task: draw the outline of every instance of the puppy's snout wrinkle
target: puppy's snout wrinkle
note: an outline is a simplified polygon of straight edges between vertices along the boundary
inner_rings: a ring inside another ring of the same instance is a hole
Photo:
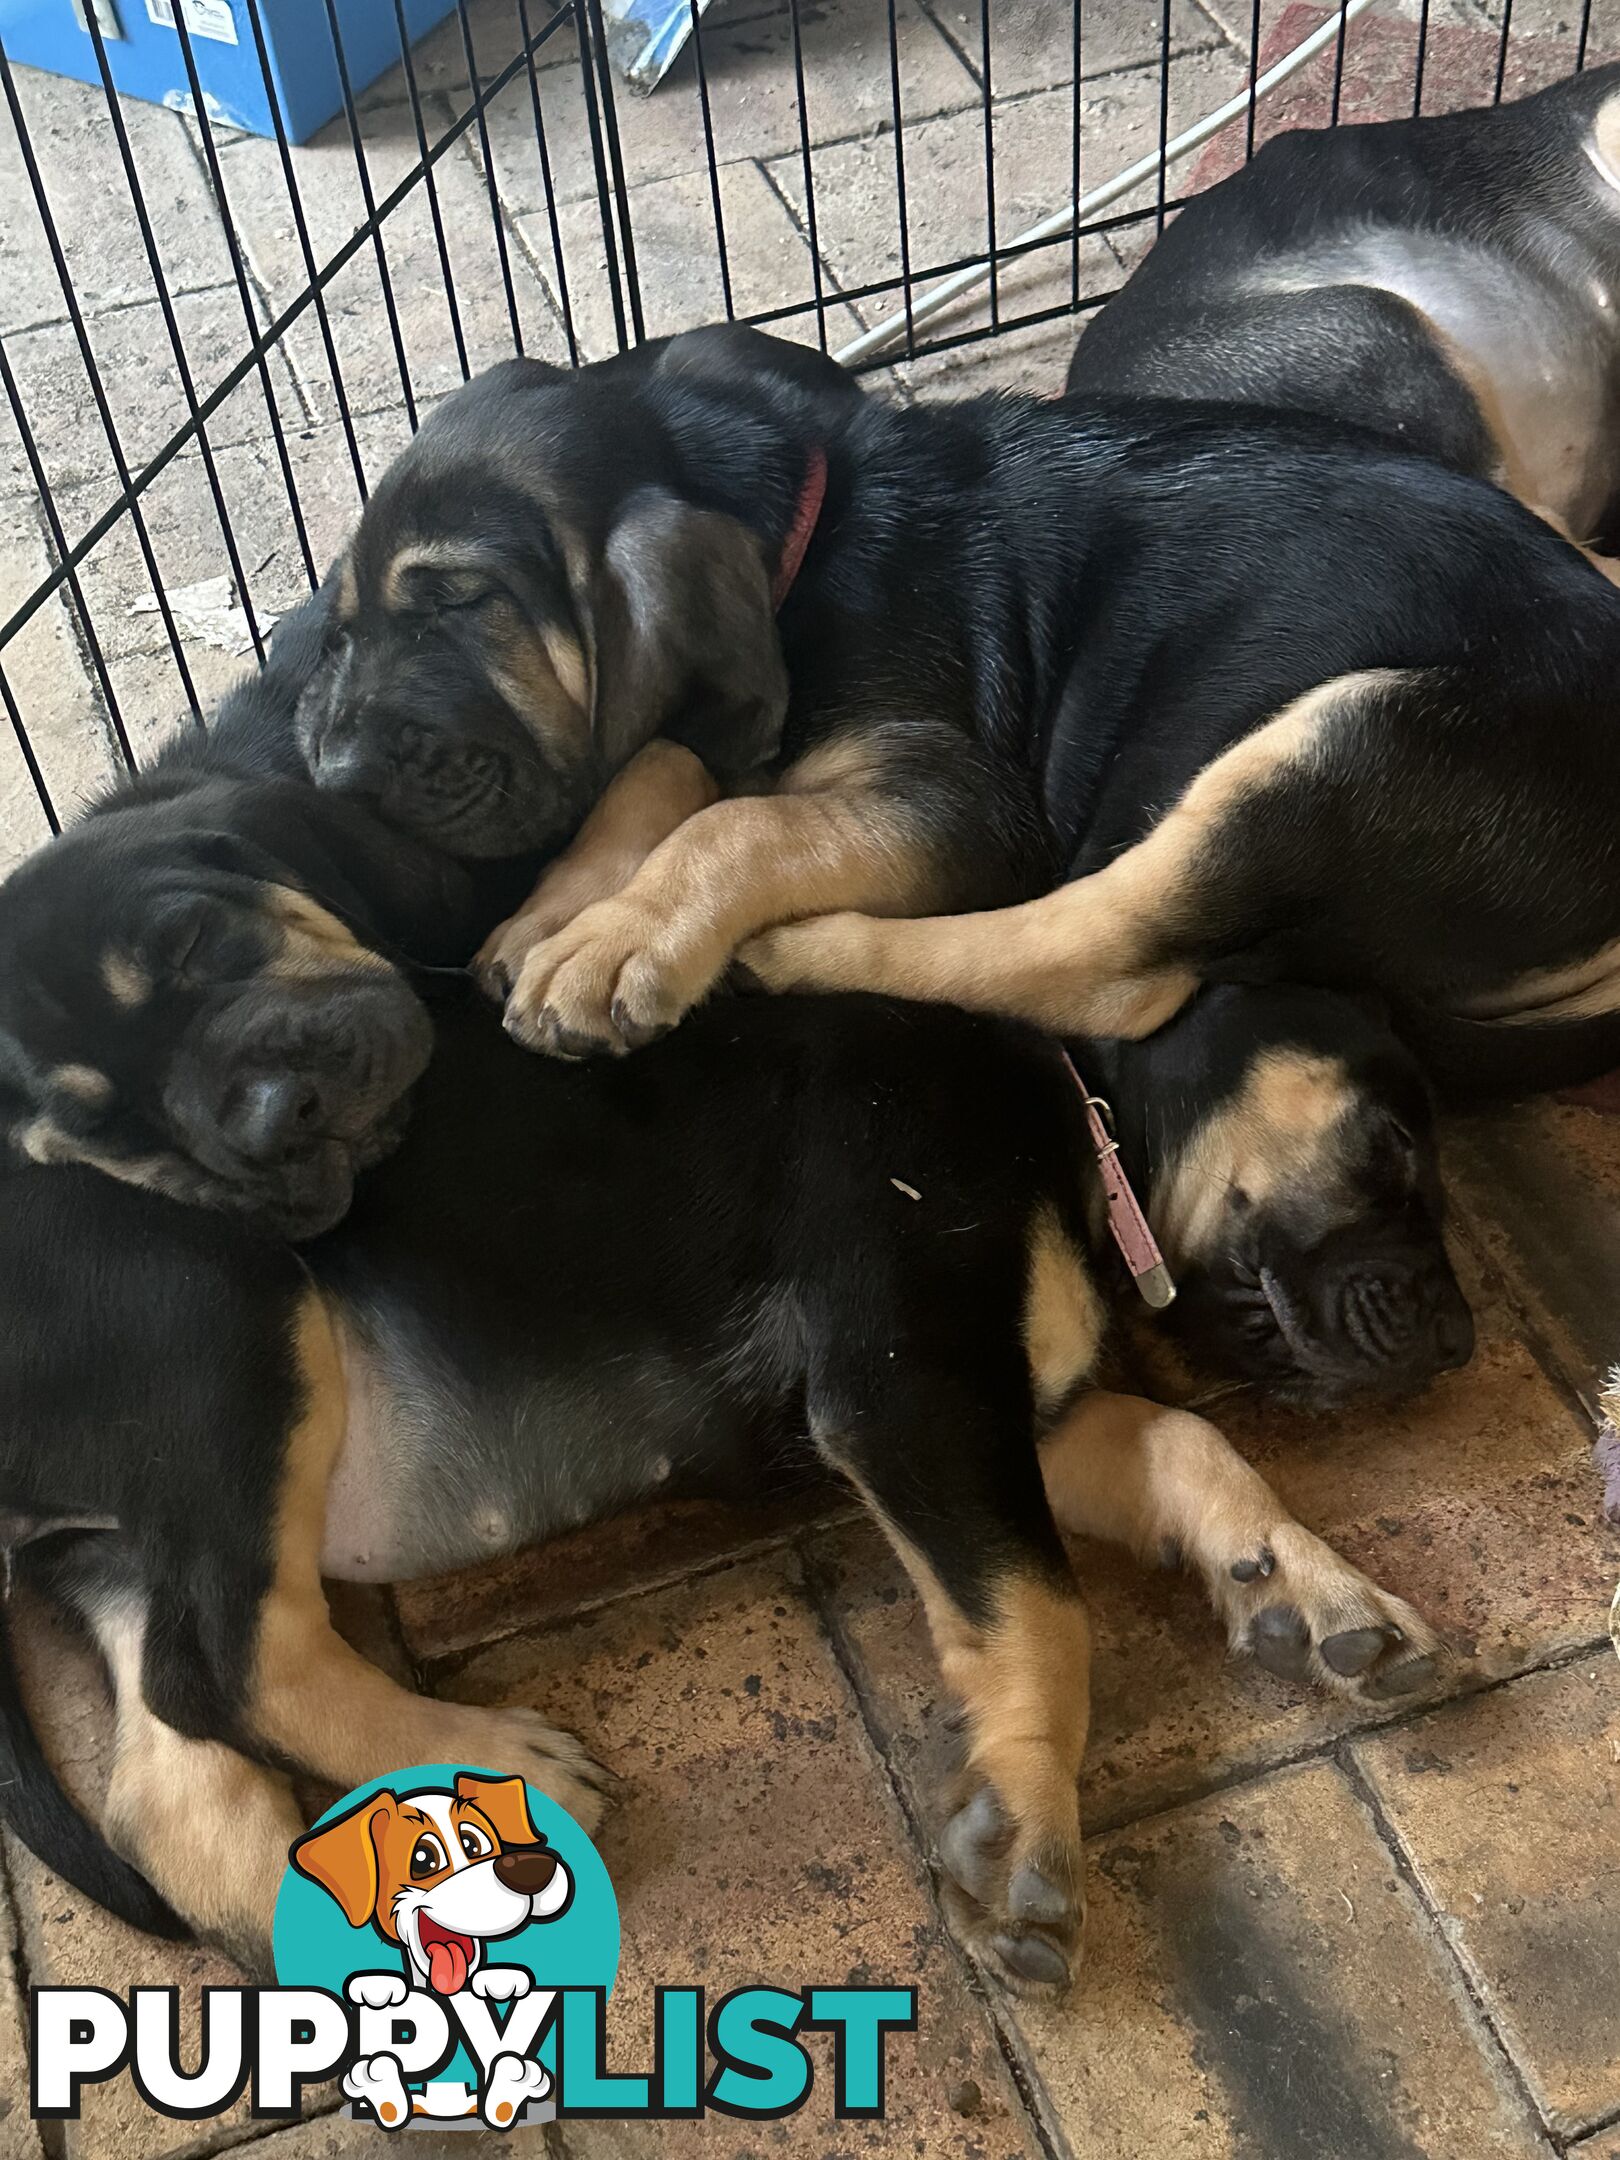
[[[537,1896],[550,1886],[559,1865],[556,1854],[545,1846],[510,1848],[499,1854],[493,1863],[496,1879],[506,1888],[525,1896]]]

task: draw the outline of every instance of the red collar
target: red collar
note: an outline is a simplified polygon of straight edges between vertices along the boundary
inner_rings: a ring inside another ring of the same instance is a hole
[[[817,524],[825,496],[828,474],[826,451],[814,446],[808,453],[805,472],[791,525],[782,549],[772,587],[772,607],[781,609],[797,577]]]

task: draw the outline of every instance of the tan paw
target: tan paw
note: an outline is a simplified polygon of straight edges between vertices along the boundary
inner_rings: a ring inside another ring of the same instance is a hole
[[[563,931],[583,908],[570,906],[566,892],[556,895],[554,905],[542,886],[524,907],[492,932],[471,963],[476,978],[487,995],[504,1004],[530,953],[545,941]]]
[[[626,1053],[671,1029],[712,986],[726,959],[692,950],[670,936],[669,926],[633,904],[611,899],[587,909],[563,931],[535,945],[522,962],[506,1003],[506,1031],[527,1047],[564,1058]]]
[[[953,1931],[976,1962],[1010,1991],[1022,1995],[1059,1995],[1069,1987],[1078,1968],[1085,1918],[1081,1850],[1077,1835],[1069,1847],[1023,1850],[996,1792],[982,1783],[949,1819],[939,1839],[942,1901]]]
[[[589,1834],[598,1827],[615,1785],[611,1774],[593,1760],[576,1736],[551,1727],[539,1712],[522,1707],[489,1711],[464,1710],[467,1729],[456,1736],[459,1754],[445,1759],[459,1759],[477,1770],[518,1776],[566,1810]]]
[[[1440,1638],[1407,1602],[1385,1591],[1298,1523],[1288,1523],[1231,1561],[1212,1588],[1233,1648],[1250,1654],[1268,1671],[1291,1682],[1313,1681],[1336,1694],[1364,1702],[1387,1702],[1426,1692],[1436,1684],[1448,1659]]]

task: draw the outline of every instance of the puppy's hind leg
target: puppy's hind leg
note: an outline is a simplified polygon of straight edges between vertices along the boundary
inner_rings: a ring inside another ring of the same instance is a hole
[[[145,1876],[199,1937],[216,1945],[251,1976],[270,1978],[273,1914],[292,1844],[305,1828],[287,1778],[249,1760],[221,1742],[187,1737],[156,1715],[146,1701],[148,1611],[139,1588],[109,1584],[79,1601],[108,1666],[115,1697],[116,1732],[114,1761],[105,1800],[103,1829],[110,1845]]]
[[[1068,1985],[1078,1958],[1085,1910],[1077,1784],[1088,1724],[1090,1628],[1041,1490],[1033,1446],[1034,1412],[1027,1369],[1016,1341],[968,1370],[958,1352],[973,1345],[900,1337],[864,1358],[829,1334],[830,1349],[810,1387],[812,1427],[819,1450],[857,1486],[909,1572],[923,1603],[945,1684],[963,1711],[966,1761],[939,1844],[946,1909],[956,1932],[979,1962],[1016,1992],[1057,1992]]]
[[[1209,1422],[1191,1413],[1101,1391],[1082,1397],[1041,1446],[1041,1467],[1053,1511],[1063,1530],[1124,1544],[1143,1558],[1180,1559],[1200,1573],[1235,1651],[1246,1652],[1277,1676],[1293,1681],[1313,1679],[1332,1692],[1366,1701],[1391,1701],[1426,1689],[1436,1678],[1442,1655],[1440,1640],[1410,1605],[1386,1592],[1293,1518],[1264,1481]]]
[[[1081,1033],[1137,1038],[1150,1034],[1172,1016],[1193,992],[1216,917],[1222,950],[1240,950],[1304,896],[1255,884],[1233,839],[1233,821],[1306,764],[1324,730],[1397,678],[1376,673],[1341,677],[1306,694],[1212,759],[1147,835],[1104,867],[1031,902],[988,914],[884,920],[846,913],[784,925],[749,939],[736,956],[745,974],[779,991],[871,991],[1017,1017],[1059,1035]]]
[[[444,1761],[521,1777],[566,1808],[589,1831],[601,1819],[603,1778],[578,1741],[526,1709],[486,1710],[428,1698],[401,1686],[353,1650],[333,1628],[319,1573],[330,1473],[343,1437],[347,1404],[341,1358],[330,1319],[313,1293],[299,1316],[297,1349],[305,1407],[287,1445],[268,1584],[259,1607],[243,1723],[254,1748],[347,1788],[413,1764]]]

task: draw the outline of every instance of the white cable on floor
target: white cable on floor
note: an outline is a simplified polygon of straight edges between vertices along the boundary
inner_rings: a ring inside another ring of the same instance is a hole
[[[1265,72],[1252,85],[1165,145],[1161,158],[1165,169],[1183,159],[1269,94],[1331,43],[1370,4],[1370,0],[1348,0],[1330,19]],[[1011,249],[1059,235],[1105,209],[1160,170],[1161,154],[1157,148],[1114,177],[1008,243]],[[913,325],[938,313],[962,294],[988,279],[992,264],[987,260],[953,274],[912,302],[909,319]],[[841,363],[852,364],[888,346],[906,334],[908,318],[904,308],[861,334],[832,356]]]

